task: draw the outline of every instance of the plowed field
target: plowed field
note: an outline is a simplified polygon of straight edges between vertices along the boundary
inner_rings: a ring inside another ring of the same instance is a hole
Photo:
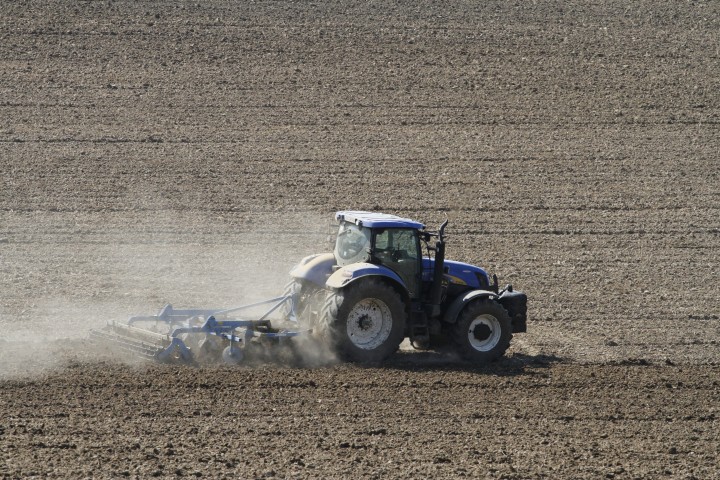
[[[716,2],[394,2],[3,2],[0,6],[0,477],[128,477],[581,478],[720,478],[720,383],[720,4]],[[369,209],[408,216],[434,226],[450,218],[448,257],[484,266],[530,296],[528,333],[516,335],[506,358],[487,367],[473,367],[445,354],[404,349],[380,369],[329,362],[318,368],[300,368],[278,363],[250,368],[162,366],[122,362],[92,348],[86,340],[88,329],[171,303],[178,307],[229,306],[281,292],[291,265],[305,255],[326,250],[328,225],[337,209]]]

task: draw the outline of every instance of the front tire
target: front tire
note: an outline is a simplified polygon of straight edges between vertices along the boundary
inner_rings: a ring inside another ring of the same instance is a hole
[[[453,341],[457,345],[459,352],[464,358],[477,364],[482,364],[494,361],[503,356],[509,346],[512,336],[512,323],[507,311],[498,303],[492,300],[477,300],[468,305],[461,313],[452,332]]]
[[[330,292],[327,297],[321,315],[320,331],[336,348],[345,359],[360,363],[379,363],[397,351],[404,337],[406,316],[404,303],[394,288],[379,279],[367,279],[358,281],[343,289]]]

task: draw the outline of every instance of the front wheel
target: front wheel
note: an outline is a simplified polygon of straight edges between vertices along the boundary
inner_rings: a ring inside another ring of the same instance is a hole
[[[321,331],[347,360],[363,363],[373,363],[380,362],[396,352],[404,337],[405,321],[405,308],[401,298],[394,288],[378,279],[368,279],[359,281],[343,289],[330,292],[327,297],[321,315]]]
[[[452,332],[453,339],[459,349],[459,353],[466,359],[479,364],[487,363],[495,360],[503,355],[509,346],[512,335],[512,326],[510,318],[506,310],[498,303],[492,300],[479,300],[473,302],[462,311]]]

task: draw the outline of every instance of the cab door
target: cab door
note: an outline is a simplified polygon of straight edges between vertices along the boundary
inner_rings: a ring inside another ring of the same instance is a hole
[[[411,298],[416,300],[420,295],[422,262],[419,237],[415,229],[386,228],[377,230],[374,236],[373,255],[378,262],[394,271],[405,283]]]

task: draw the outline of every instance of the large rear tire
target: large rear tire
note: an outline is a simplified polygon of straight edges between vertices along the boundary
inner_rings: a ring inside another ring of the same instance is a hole
[[[319,329],[321,334],[326,337],[337,350],[339,354],[347,360],[362,363],[379,363],[397,351],[404,337],[406,318],[405,306],[400,296],[394,288],[379,279],[371,278],[357,281],[343,289],[333,291],[328,294],[321,313]]]
[[[460,353],[464,358],[477,364],[482,364],[494,361],[503,356],[510,344],[512,337],[512,323],[507,311],[498,303],[492,300],[476,300],[463,309],[452,331],[452,337]]]
[[[293,297],[294,309],[288,301],[281,306],[281,313],[284,320],[290,320],[291,310],[294,310],[295,318],[300,326],[307,328],[312,328],[314,319],[321,310],[324,290],[314,284],[296,279],[292,279],[286,286],[284,290],[283,296],[289,295]]]

